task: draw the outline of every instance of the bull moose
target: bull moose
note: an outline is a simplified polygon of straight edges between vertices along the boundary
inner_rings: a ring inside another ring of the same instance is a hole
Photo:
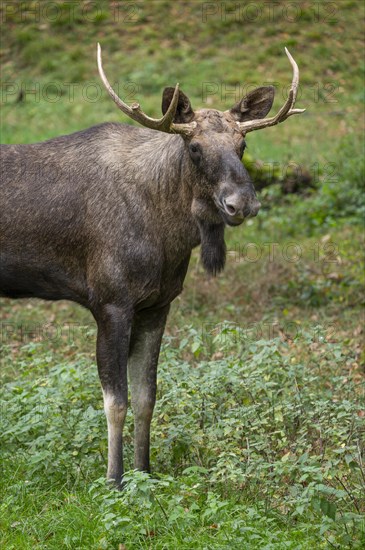
[[[294,109],[299,79],[297,64],[286,48],[286,53],[294,70],[289,96],[275,117],[265,118],[272,107],[275,89],[271,86],[258,87],[224,112],[213,109],[193,109],[187,96],[177,86],[165,88],[162,99],[162,117],[157,120],[146,115],[137,102],[129,106],[119,98],[109,83],[102,67],[101,49],[98,43],[97,60],[100,76],[108,93],[121,111],[145,128],[117,123],[103,123],[81,131],[39,143],[1,146],[0,279],[0,295],[12,298],[36,297],[48,300],[71,300],[89,309],[97,322],[97,364],[102,387],[108,430],[108,463],[107,478],[119,485],[123,476],[122,432],[127,410],[129,379],[134,420],[134,464],[137,469],[149,471],[150,425],[156,398],[156,372],[161,341],[171,301],[181,292],[192,249],[201,244],[201,262],[208,273],[215,274],[224,268],[226,250],[224,238],[225,225],[235,226],[258,213],[260,206],[251,180],[241,161],[247,133],[278,124],[304,109]]]

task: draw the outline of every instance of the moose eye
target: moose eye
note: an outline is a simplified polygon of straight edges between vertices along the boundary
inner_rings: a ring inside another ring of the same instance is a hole
[[[193,143],[191,145],[190,143],[189,149],[190,155],[194,163],[196,163],[200,160],[201,154],[201,149],[199,145],[200,144]]]

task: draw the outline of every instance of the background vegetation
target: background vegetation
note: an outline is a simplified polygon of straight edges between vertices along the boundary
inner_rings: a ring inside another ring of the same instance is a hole
[[[2,429],[1,433],[2,495],[0,523],[3,548],[127,548],[180,549],[265,548],[362,548],[364,544],[364,446],[363,251],[364,180],[362,131],[363,97],[363,4],[346,0],[339,2],[114,2],[2,2],[2,79],[1,142],[33,142],[122,117],[100,87],[95,64],[96,41],[103,45],[105,68],[127,101],[138,99],[149,114],[159,115],[162,88],[178,81],[194,105],[226,109],[250,86],[271,82],[278,87],[274,110],[281,104],[291,79],[290,67],[283,50],[286,45],[297,59],[301,72],[301,93],[297,104],[308,112],[282,125],[248,135],[248,153],[283,180],[288,170],[309,171],[316,185],[300,195],[283,195],[278,184],[261,191],[263,207],[257,219],[227,232],[228,262],[224,275],[209,280],[200,266],[198,250],[193,255],[184,293],[174,303],[161,353],[158,402],[153,422],[152,461],[157,478],[130,472],[125,492],[119,493],[105,489],[106,428],[95,364],[95,327],[89,314],[74,304],[1,300]],[[127,468],[132,468],[133,418],[129,414],[126,429]]]

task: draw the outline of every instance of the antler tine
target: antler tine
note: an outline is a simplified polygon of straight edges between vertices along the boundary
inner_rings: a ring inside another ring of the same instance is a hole
[[[299,81],[299,69],[297,64],[287,48],[285,46],[285,52],[292,66],[293,70],[293,76],[291,86],[291,90],[293,90],[293,100],[291,106],[292,107],[294,106],[296,99],[298,89]]]
[[[293,69],[293,76],[290,90],[286,101],[277,114],[273,117],[265,119],[257,119],[249,121],[236,123],[239,125],[240,131],[245,134],[252,131],[275,125],[282,122],[292,115],[299,114],[305,111],[305,109],[293,109],[296,99],[299,82],[299,70],[297,64],[286,47],[285,50]]]
[[[151,118],[142,111],[139,103],[134,103],[130,106],[120,99],[111,86],[104,72],[102,65],[101,45],[98,42],[97,47],[97,61],[99,74],[104,85],[109,94],[119,109],[132,119],[146,127],[168,133],[175,133],[188,134],[192,131],[193,127],[191,124],[174,124],[173,122],[178,104],[179,94],[179,84],[176,84],[173,97],[167,111],[162,118],[158,119]]]

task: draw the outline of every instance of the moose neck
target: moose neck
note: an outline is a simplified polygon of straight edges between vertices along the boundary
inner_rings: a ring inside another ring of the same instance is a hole
[[[225,263],[226,249],[224,239],[224,225],[211,198],[199,196],[196,190],[202,187],[198,185],[200,177],[191,161],[183,139],[179,136],[153,132],[151,139],[143,143],[143,164],[148,176],[150,196],[158,213],[160,226],[162,225],[164,238],[171,242],[174,250],[177,244],[183,248],[191,249],[201,243],[201,257],[203,265],[207,272],[214,275],[222,270]],[[158,157],[155,150],[159,151]]]

